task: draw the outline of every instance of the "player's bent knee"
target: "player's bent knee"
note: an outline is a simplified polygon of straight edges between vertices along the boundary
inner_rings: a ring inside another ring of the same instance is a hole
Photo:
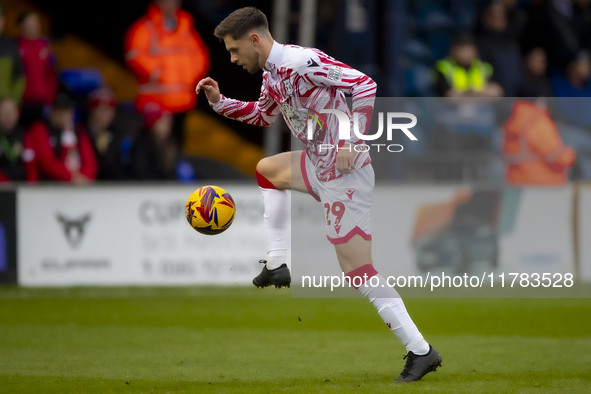
[[[275,160],[271,157],[264,157],[257,163],[256,170],[265,175],[272,175],[272,173],[277,171],[278,165]]]
[[[277,166],[272,159],[267,157],[260,160],[257,164],[256,168],[256,172],[264,177],[271,182],[274,181],[279,170],[278,170]]]
[[[278,189],[285,189],[290,187],[290,173],[289,162],[286,166],[284,162],[277,154],[276,156],[268,157],[262,159],[257,163],[256,170],[258,175],[257,176],[260,185],[261,180],[268,182]]]

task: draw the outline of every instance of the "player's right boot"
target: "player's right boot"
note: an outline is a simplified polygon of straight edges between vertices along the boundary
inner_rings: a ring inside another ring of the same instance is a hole
[[[425,375],[430,372],[434,372],[437,368],[441,366],[442,359],[438,352],[429,344],[429,352],[424,355],[417,355],[410,351],[407,354],[404,358],[407,360],[404,368],[399,377],[394,380],[396,382],[411,382],[420,380]]]
[[[264,288],[273,285],[277,288],[286,287],[290,287],[291,279],[290,271],[286,264],[282,264],[280,267],[271,270],[267,269],[266,264],[266,260],[260,260],[259,263],[265,264],[261,273],[253,279],[252,283],[257,287]]]

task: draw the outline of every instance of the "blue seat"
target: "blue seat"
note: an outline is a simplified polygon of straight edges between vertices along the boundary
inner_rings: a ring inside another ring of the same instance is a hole
[[[423,62],[432,63],[434,60],[432,53],[429,47],[421,40],[417,38],[411,38],[406,41],[404,48],[404,52],[409,58],[411,62]]]
[[[72,95],[78,98],[84,98],[91,92],[103,86],[104,86],[104,78],[100,70],[93,68],[77,68],[73,69],[67,69],[60,72],[60,78],[69,90]]]
[[[430,0],[419,0],[413,3],[414,13],[417,20],[418,27],[425,30],[444,29],[450,29],[454,27],[454,19],[449,15],[438,1]]]
[[[416,63],[404,71],[405,92],[410,96],[433,96],[433,73],[432,68],[423,63]]]

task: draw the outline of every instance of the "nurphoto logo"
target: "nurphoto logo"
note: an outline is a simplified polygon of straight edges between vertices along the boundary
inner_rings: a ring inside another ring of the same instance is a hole
[[[392,141],[394,131],[402,131],[410,141],[418,141],[417,137],[409,130],[417,125],[417,119],[414,114],[405,112],[380,112],[377,114],[378,120],[378,130],[373,134],[363,134],[360,130],[360,117],[358,112],[353,113],[353,119],[351,120],[348,114],[342,111],[334,109],[323,109],[319,111],[308,109],[307,130],[307,136],[308,140],[314,140],[315,123],[321,130],[328,128],[327,123],[322,114],[331,114],[335,115],[338,122],[339,140],[349,140],[351,137],[351,128],[354,136],[363,141],[374,141],[383,136],[385,129],[387,141]],[[318,149],[320,153],[334,149],[338,150],[343,149],[353,149],[358,152],[367,151],[374,147],[378,152],[383,148],[389,152],[402,152],[404,148],[401,144],[386,144],[382,143],[362,144],[357,144],[344,148],[331,144],[323,144],[318,144]],[[399,123],[399,119],[406,119],[410,122],[403,123]]]

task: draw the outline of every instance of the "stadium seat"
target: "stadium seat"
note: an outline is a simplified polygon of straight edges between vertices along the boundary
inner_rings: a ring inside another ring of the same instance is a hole
[[[416,63],[409,69],[405,70],[404,74],[405,88],[408,96],[428,97],[433,95],[433,71],[428,65],[420,63]]]
[[[66,69],[61,71],[59,76],[60,78],[69,90],[71,94],[78,98],[82,98],[94,90],[104,85],[104,78],[100,70],[93,68],[77,68],[73,69]]]
[[[425,30],[450,29],[454,27],[454,21],[450,15],[445,10],[438,1],[426,0],[417,2],[415,10],[417,19],[418,27]]]
[[[411,62],[432,62],[436,59],[434,59],[430,49],[423,41],[417,38],[411,38],[406,41],[404,52]]]

